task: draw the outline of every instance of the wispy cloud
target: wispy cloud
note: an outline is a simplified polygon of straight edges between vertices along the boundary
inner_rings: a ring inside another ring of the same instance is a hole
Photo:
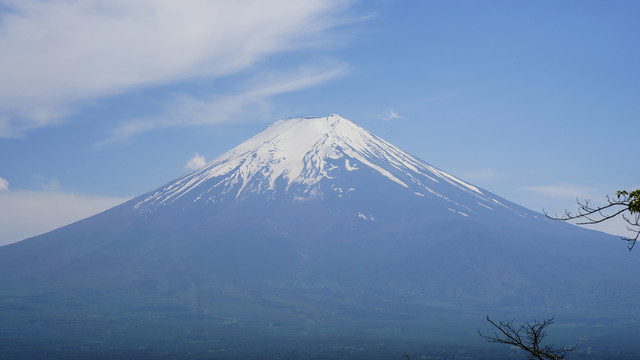
[[[205,166],[206,162],[205,157],[197,153],[192,158],[188,160],[184,167],[186,171],[187,170],[191,171],[199,169]]]
[[[9,189],[9,182],[5,179],[0,177],[0,192],[4,191],[8,191]]]
[[[3,2],[0,22],[0,137],[20,136],[33,129],[62,121],[80,101],[197,77],[217,78],[244,70],[272,54],[306,47],[320,38],[325,30],[341,22],[335,16],[345,9],[344,2],[333,0],[220,1],[194,0],[173,1],[169,0],[68,0],[62,1],[8,0]]]
[[[232,95],[219,95],[211,94],[204,98],[197,98],[184,95],[176,97],[167,107],[163,114],[152,118],[136,119],[122,124],[113,130],[111,136],[95,145],[100,146],[110,143],[126,140],[134,136],[151,130],[182,126],[192,126],[223,123],[235,116],[252,113],[268,107],[268,100],[274,96],[303,89],[323,83],[343,74],[347,71],[347,67],[343,65],[334,65],[326,68],[305,67],[282,73],[270,73],[253,79],[246,84],[244,90]]]
[[[592,197],[600,193],[596,187],[576,185],[574,184],[562,183],[560,184],[529,186],[525,186],[520,189],[533,192],[547,197],[559,199],[583,199]]]
[[[60,182],[56,177],[48,178],[37,173],[33,175],[33,179],[37,182],[39,188],[43,190],[50,191],[56,191],[61,189],[62,187]]]
[[[52,191],[59,190],[62,188],[60,182],[57,178],[52,178],[51,180],[42,186],[43,190],[47,190]]]
[[[399,115],[392,110],[390,110],[388,114],[382,117],[383,120],[385,121],[389,121],[399,119],[403,119],[404,117]]]
[[[65,192],[55,191],[8,191],[0,193],[0,245],[11,243],[46,232],[82,219],[108,209],[127,200],[123,198],[104,197],[76,194]]]

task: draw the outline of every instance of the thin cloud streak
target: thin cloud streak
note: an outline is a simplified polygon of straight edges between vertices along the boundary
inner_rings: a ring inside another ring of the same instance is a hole
[[[2,2],[8,11],[0,12],[0,46],[3,50],[0,54],[0,137],[18,137],[33,129],[61,122],[81,101],[197,77],[214,78],[240,72],[270,55],[306,47],[322,38],[324,30],[340,24],[339,14],[347,7],[341,2],[330,0],[282,0],[266,2],[258,0],[230,1],[186,0],[178,2],[169,0],[70,0],[60,1],[15,0]]]
[[[527,186],[520,188],[523,190],[534,192],[540,195],[558,199],[578,199],[590,198],[599,193],[598,189],[594,187],[576,185],[572,184],[555,184],[551,185]]]
[[[97,147],[116,142],[125,141],[135,136],[148,131],[173,127],[196,126],[224,123],[235,117],[257,112],[268,108],[270,98],[277,95],[300,90],[317,85],[331,80],[346,73],[347,66],[339,66],[327,69],[303,68],[293,72],[285,73],[273,73],[250,81],[251,88],[234,95],[219,96],[211,95],[205,100],[181,95],[166,108],[165,113],[154,118],[136,119],[122,124],[113,130],[111,136],[95,145]]]

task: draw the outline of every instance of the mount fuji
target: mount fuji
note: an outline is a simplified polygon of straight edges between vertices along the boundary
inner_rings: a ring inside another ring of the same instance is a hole
[[[475,344],[477,328],[487,313],[510,317],[555,315],[565,321],[584,325],[574,332],[598,340],[595,324],[615,324],[615,329],[639,327],[640,306],[640,262],[636,253],[626,254],[612,236],[553,221],[428,164],[338,115],[280,120],[208,164],[165,185],[97,215],[53,231],[0,248],[0,316],[4,329],[0,331],[0,352],[15,358],[44,356],[51,358],[115,357],[158,358],[372,357],[399,353],[416,344]]]

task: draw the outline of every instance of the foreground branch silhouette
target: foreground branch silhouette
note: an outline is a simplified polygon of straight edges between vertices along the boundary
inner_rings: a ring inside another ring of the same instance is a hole
[[[484,338],[489,342],[507,344],[515,346],[527,352],[530,360],[538,359],[557,360],[564,359],[567,353],[575,350],[575,347],[560,348],[555,348],[554,345],[546,345],[542,346],[542,341],[546,335],[544,331],[547,326],[553,324],[554,318],[545,319],[541,322],[536,320],[532,323],[525,323],[518,326],[514,326],[513,321],[505,322],[500,321],[496,323],[487,316],[487,321],[493,325],[498,331],[494,333],[494,336],[487,336],[478,331],[479,335]]]
[[[563,216],[551,216],[545,212],[546,216],[552,219],[565,221],[574,220],[578,220],[577,225],[591,225],[601,223],[619,216],[623,218],[627,224],[627,230],[633,234],[629,237],[621,237],[621,239],[627,241],[630,252],[640,238],[640,189],[632,191],[628,192],[623,190],[617,191],[614,198],[607,196],[607,204],[603,206],[592,206],[589,200],[577,201],[578,207],[578,212],[574,214],[566,210]]]

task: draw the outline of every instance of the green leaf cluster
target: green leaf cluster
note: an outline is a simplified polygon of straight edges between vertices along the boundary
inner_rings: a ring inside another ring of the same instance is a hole
[[[630,192],[624,190],[616,191],[616,195],[618,199],[623,201],[628,202],[628,208],[631,213],[640,213],[640,188]]]

